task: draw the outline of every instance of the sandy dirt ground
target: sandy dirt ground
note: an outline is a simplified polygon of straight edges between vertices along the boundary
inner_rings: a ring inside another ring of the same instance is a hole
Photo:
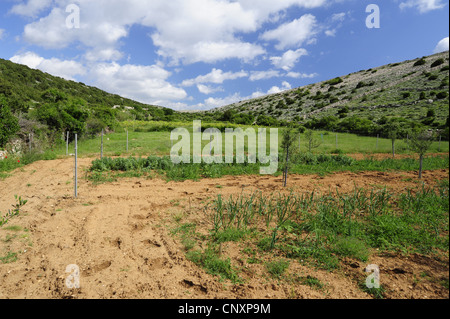
[[[269,194],[285,191],[281,186],[281,177],[265,176],[248,176],[180,182],[168,182],[158,178],[121,179],[117,182],[95,185],[84,177],[92,159],[80,159],[78,199],[74,199],[73,159],[37,162],[13,172],[10,177],[0,181],[0,212],[6,212],[15,202],[14,194],[28,200],[21,213],[0,230],[0,258],[12,253],[10,262],[0,264],[0,299],[44,298],[49,299],[120,299],[234,299],[238,298],[253,299],[365,299],[373,298],[356,286],[355,278],[363,276],[367,265],[349,259],[339,271],[330,272],[313,269],[293,262],[288,271],[306,276],[313,276],[326,285],[326,289],[319,290],[303,285],[271,280],[263,276],[263,265],[251,265],[251,271],[244,273],[245,283],[234,285],[209,274],[186,259],[182,244],[169,232],[176,222],[174,216],[181,214],[187,219],[196,222],[199,228],[206,229],[210,226],[202,208],[206,202],[219,194],[227,195],[256,190]],[[439,282],[449,277],[448,258],[427,257],[419,255],[375,254],[367,264],[380,265],[381,279],[387,290],[387,298],[404,299],[449,298],[448,292]],[[351,191],[356,186],[369,188],[386,186],[394,191],[417,187],[417,173],[396,173],[368,172],[359,174],[343,173],[327,176],[290,176],[289,187],[299,192],[310,192],[315,189],[325,192],[337,188],[340,192]],[[80,270],[80,288],[70,289],[65,284],[71,273],[66,272],[68,265],[77,265]],[[225,244],[224,253],[237,263],[246,266],[239,254],[243,248],[236,243]],[[449,170],[425,171],[424,182],[430,185],[449,176]]]

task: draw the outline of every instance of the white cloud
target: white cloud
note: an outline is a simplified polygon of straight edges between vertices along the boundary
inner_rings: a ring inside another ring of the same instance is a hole
[[[450,50],[449,49],[449,37],[446,37],[439,42],[434,50],[434,53],[438,53],[446,51]]]
[[[200,93],[207,95],[218,92],[220,92],[224,91],[223,88],[219,87],[217,88],[213,88],[213,87],[201,84],[197,84],[197,87]]]
[[[15,5],[14,5],[10,11],[12,13],[19,15],[31,17],[34,17],[44,10],[48,8],[49,8],[52,3],[52,0],[28,0],[28,2]]]
[[[87,60],[91,62],[102,61],[115,61],[119,60],[123,57],[123,53],[115,49],[109,48],[105,48],[107,49],[96,49],[87,51],[84,56]]]
[[[255,91],[257,92],[252,93],[251,98],[253,99],[261,97],[265,95],[266,95],[266,94],[260,91]]]
[[[72,29],[67,27],[66,22],[68,15],[64,8],[54,7],[49,15],[25,26],[23,37],[27,42],[49,49],[62,49],[67,47],[74,42],[79,42],[98,51],[106,49],[113,49],[118,45],[118,41],[128,35],[128,30],[126,26],[95,15],[87,9],[80,11],[82,15],[81,24],[79,29],[74,28]],[[94,8],[97,10],[103,10],[100,8]]]
[[[312,14],[307,14],[302,16],[302,17],[291,22],[280,25],[278,28],[265,32],[260,38],[267,41],[278,41],[276,48],[279,50],[283,50],[289,47],[299,47],[305,42],[313,38],[318,32],[318,24],[316,19]]]
[[[307,50],[301,48],[295,51],[291,50],[289,50],[282,55],[284,56],[278,57],[271,57],[270,59],[275,67],[282,69],[286,71],[290,71],[295,65],[301,57],[308,54]]]
[[[288,90],[289,90],[293,87],[288,82],[284,81],[281,88],[276,86],[273,86],[268,92],[268,94],[274,94],[282,92]]]
[[[40,56],[33,52],[26,52],[26,53],[13,56],[10,60],[15,63],[22,64],[27,66],[33,69],[37,69],[55,76],[58,76],[68,80],[74,80],[74,77],[78,75],[84,75],[86,72],[85,68],[79,63],[75,61],[65,60],[61,60],[54,58],[46,59]]]
[[[330,37],[335,37],[337,32],[337,29],[332,29],[334,30],[329,30],[325,31],[325,35],[329,36]]]
[[[12,62],[28,66],[28,67],[33,69],[37,69],[38,67],[44,59],[38,55],[32,52],[28,52],[23,54],[14,56],[10,59]]]
[[[293,6],[306,9],[311,9],[319,7],[326,5],[327,0],[276,0],[278,1],[270,0],[239,0],[239,3],[247,10],[251,10],[255,11],[257,16],[260,20],[264,20],[271,15],[278,13],[287,9]]]
[[[265,93],[260,90],[254,92],[248,96],[241,96],[238,92],[223,98],[209,98],[205,100],[203,104],[197,105],[198,109],[210,109],[217,108],[236,103],[242,101],[258,98],[266,95],[278,93],[288,90],[292,89],[291,84],[286,81],[283,81],[281,87],[274,86]]]
[[[242,40],[242,34],[258,32],[265,22],[278,20],[286,10],[294,6],[302,8],[316,8],[327,4],[325,0],[239,0],[233,1],[211,0],[154,0],[150,1],[144,0],[77,0],[76,4],[80,7],[81,24],[79,29],[71,29],[66,27],[65,23],[68,15],[64,8],[74,0],[31,0],[13,7],[12,12],[21,15],[34,16],[49,8],[49,4],[53,4],[53,8],[47,15],[27,25],[24,30],[23,38],[30,43],[50,49],[65,48],[78,42],[87,47],[89,60],[108,60],[108,55],[99,54],[109,51],[114,53],[109,56],[110,61],[117,60],[117,52],[120,48],[120,40],[128,36],[130,28],[135,24],[150,28],[150,39],[158,48],[157,53],[175,65],[181,62],[187,64],[202,62],[211,63],[233,58],[249,62],[267,52],[262,46]],[[278,30],[272,30],[265,34],[266,40],[276,40],[279,33],[287,29],[295,31],[280,38],[280,48],[301,43],[309,39],[315,20],[313,16],[307,15]]]
[[[22,38],[30,44],[49,49],[73,48],[81,51],[76,61],[63,61],[56,59],[45,59],[35,54],[20,54],[16,59],[71,79],[79,75],[104,90],[147,103],[159,104],[181,108],[187,105],[183,103],[190,99],[183,87],[195,86],[201,94],[210,94],[224,90],[218,86],[226,81],[247,78],[252,81],[282,77],[299,78],[308,78],[316,76],[292,71],[301,58],[308,51],[299,48],[302,44],[309,45],[317,42],[317,37],[324,31],[313,15],[308,14],[266,32],[263,27],[283,23],[292,8],[311,9],[329,5],[330,1],[320,0],[152,0],[13,0],[15,4],[10,13],[32,18],[24,28]],[[258,60],[270,59],[274,70],[258,71],[244,71],[234,70],[226,72],[218,68],[205,75],[192,75],[180,84],[173,84],[169,81],[171,74],[160,64],[147,66],[137,65],[119,63],[129,54],[123,46],[134,25],[147,30],[148,37],[142,40],[154,44],[158,60],[171,67],[183,64],[191,64],[199,62],[212,63],[236,58],[241,62],[257,64]],[[80,7],[81,24],[79,29],[71,29],[66,26],[67,13],[66,6],[73,3]],[[246,99],[237,93],[221,99],[211,99],[194,107],[200,107],[227,103],[235,99]],[[345,14],[337,13],[326,21],[336,24],[345,19]],[[265,46],[271,40],[281,52],[268,54]],[[279,88],[275,86],[270,90],[284,90],[291,86],[287,81]],[[257,97],[264,92],[257,91],[248,98]],[[335,25],[326,28],[333,29]]]
[[[113,92],[124,97],[136,100],[144,103],[153,104],[164,104],[168,101],[181,100],[187,98],[187,94],[183,89],[175,87],[166,80],[172,74],[161,67],[157,65],[148,66],[136,65],[120,65],[117,63],[113,62],[111,63],[101,63],[94,66],[91,71],[90,75],[98,86],[102,89],[109,92]]]
[[[26,65],[31,68],[40,70],[44,72],[70,80],[75,80],[75,76],[82,75],[91,80],[93,84],[103,90],[145,103],[161,105],[169,105],[172,101],[187,99],[187,93],[182,89],[174,86],[167,81],[171,73],[159,65],[144,66],[138,65],[120,65],[116,62],[108,63],[88,63],[88,67],[78,62],[66,60],[64,61],[54,58],[46,59],[33,52],[27,52],[27,53],[15,55],[10,59],[12,62]]]
[[[224,98],[209,98],[204,101],[205,105],[205,107],[209,109],[216,108],[232,104],[247,99],[246,97],[242,97],[239,93],[235,93],[235,94],[228,96]]]
[[[300,78],[304,79],[305,78],[313,78],[318,76],[318,74],[316,73],[309,74],[296,72],[289,72],[285,75],[288,77],[300,79]]]
[[[343,22],[345,19],[347,15],[347,13],[343,12],[341,13],[337,13],[332,15],[331,20],[333,22]]]
[[[259,90],[255,92],[248,96],[242,96],[238,93],[235,93],[226,97],[222,98],[209,98],[205,100],[203,104],[202,103],[200,109],[210,109],[217,108],[243,101],[260,97],[268,94],[270,93],[264,93]],[[286,85],[290,85],[286,82],[285,86]]]
[[[0,29],[0,40],[2,40],[2,39],[5,34],[5,30],[4,29]]]
[[[413,8],[414,8],[418,9],[420,13],[425,13],[433,10],[445,8],[445,3],[442,3],[442,0],[408,0],[405,2],[401,2],[400,5],[400,9]]]
[[[64,48],[75,42],[79,42],[94,49],[94,51],[117,49],[122,38],[128,36],[129,28],[135,24],[153,28],[149,41],[153,40],[154,44],[159,48],[158,53],[162,56],[172,60],[173,64],[177,64],[181,60],[186,63],[193,63],[201,61],[212,62],[230,58],[236,58],[248,61],[266,52],[261,46],[241,41],[233,35],[237,32],[253,32],[257,30],[257,24],[255,14],[252,10],[243,10],[240,4],[236,2],[209,0],[193,0],[189,1],[179,0],[168,1],[162,0],[147,1],[143,0],[100,0],[96,1],[78,0],[81,14],[81,24],[79,29],[71,29],[66,27],[65,23],[67,16],[65,8],[72,0],[59,0],[49,15],[26,26],[24,32],[24,37],[28,42],[48,48]]]
[[[266,71],[252,71],[250,76],[249,79],[250,81],[254,81],[265,80],[275,77],[280,77],[281,75],[279,71],[273,70],[270,70]]]
[[[173,42],[161,41],[159,35],[154,35],[152,38],[155,45],[160,47],[158,54],[166,58],[171,58],[171,65],[177,65],[181,59],[184,64],[191,64],[199,62],[212,63],[232,58],[237,58],[246,62],[250,61],[266,52],[261,46],[248,43],[243,43],[238,41],[228,42],[224,41],[210,42],[204,41],[195,43],[194,45],[179,46],[179,42]]]
[[[247,77],[248,73],[244,71],[234,72],[223,72],[223,70],[214,68],[210,73],[196,77],[195,79],[190,79],[182,81],[182,86],[191,86],[197,84],[212,83],[217,84],[221,84],[227,80],[234,80],[240,78]]]

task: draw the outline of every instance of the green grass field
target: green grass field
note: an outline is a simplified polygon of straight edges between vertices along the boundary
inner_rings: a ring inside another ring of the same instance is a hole
[[[170,155],[171,146],[175,143],[170,140],[170,131],[155,132],[129,131],[128,136],[128,152],[127,149],[127,135],[124,129],[123,132],[118,132],[105,135],[103,150],[105,156],[148,156],[155,155],[159,156]],[[323,132],[315,132],[315,138],[322,143],[318,148],[314,149],[312,153],[321,154],[328,154],[338,151],[343,154],[366,154],[385,153],[387,154],[392,152],[392,144],[391,140],[374,137],[359,136],[354,134]],[[93,139],[87,139],[79,141],[78,146],[78,155],[87,157],[100,155],[101,143],[101,138],[97,137]],[[445,141],[440,142],[435,141],[429,151],[429,153],[449,153],[449,143]],[[396,140],[396,154],[411,154],[405,140]],[[296,146],[300,146],[300,152],[304,153],[308,151],[305,135],[301,134],[300,138]],[[54,149],[56,156],[66,156],[66,146],[62,143]],[[74,143],[69,144],[69,154],[74,152]],[[279,131],[279,145],[281,145],[282,133],[282,128]],[[208,145],[210,141],[203,141],[203,147]],[[192,128],[185,124],[183,125],[192,131]],[[267,136],[267,146],[271,145]],[[253,145],[246,142],[247,148]],[[219,128],[219,129],[223,127],[223,122]],[[223,135],[223,141],[225,141],[224,133]],[[254,128],[257,133],[257,127]]]
[[[169,156],[172,146],[177,143],[170,140],[171,130],[177,127],[185,127],[192,133],[192,124],[182,123],[148,122],[126,122],[118,132],[105,134],[103,138],[103,157],[132,157]],[[311,151],[316,155],[342,154],[364,154],[368,155],[378,153],[390,154],[392,150],[391,140],[374,137],[368,137],[342,133],[322,132],[314,132],[314,137],[321,145]],[[74,155],[74,142],[70,143],[67,151],[64,141],[60,140],[57,144],[41,153],[27,153],[20,158],[10,157],[6,160],[0,161],[0,178],[5,178],[8,172],[38,160],[49,160]],[[318,163],[321,171],[326,172],[348,170],[381,170],[389,168],[412,170],[415,164],[414,159],[408,163],[394,162],[371,161],[364,162],[358,161],[358,165],[344,165],[338,162],[330,163]],[[78,141],[78,157],[100,158],[101,150],[101,136]],[[449,153],[449,143],[444,141],[440,142],[435,141],[428,153]],[[297,149],[297,153],[306,155],[308,149],[305,134],[301,134],[299,140],[295,145]],[[307,166],[299,162],[294,165],[292,171],[298,173],[316,172],[317,168],[312,170],[311,162]],[[396,140],[396,154],[412,154],[404,140]],[[203,128],[216,127],[222,130],[229,127],[234,128],[241,126],[210,123],[202,123]],[[425,169],[447,168],[446,162],[441,162],[437,165],[425,166]],[[257,137],[255,141],[246,142],[245,149],[246,153],[257,141]],[[225,153],[225,134],[222,134],[223,144],[222,152]],[[202,141],[203,148],[208,149],[209,141]],[[278,138],[280,146],[282,139],[282,129],[280,129]],[[270,146],[270,136],[267,134],[267,150]],[[128,129],[128,151],[127,148],[127,136],[126,129]],[[255,131],[257,136],[258,128],[252,127]],[[234,174],[239,174],[240,170],[236,170]]]

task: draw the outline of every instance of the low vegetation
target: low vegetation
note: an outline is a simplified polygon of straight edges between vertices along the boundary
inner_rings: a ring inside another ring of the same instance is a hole
[[[20,213],[21,208],[29,201],[22,199],[22,197],[15,195],[16,203],[11,211],[10,209],[3,217],[3,213],[0,212],[0,228],[7,224],[11,219],[19,215]]]
[[[225,176],[250,175],[256,175],[260,174],[261,163],[252,164],[247,162],[238,165],[235,160],[232,164],[216,164],[212,165],[204,163],[198,164],[174,164],[169,157],[164,157],[150,156],[152,157],[108,158],[94,160],[89,170],[88,178],[97,183],[114,180],[121,176],[131,177],[142,176],[152,176],[150,172],[156,172],[168,180],[176,181],[191,180],[198,180],[202,178],[219,178]],[[419,169],[419,161],[412,158],[377,160],[373,158],[369,158],[362,160],[356,160],[345,155],[315,155],[311,153],[293,155],[288,172],[296,174],[317,174],[322,175],[345,171],[359,172],[366,171],[415,171]],[[422,159],[422,165],[426,170],[449,169],[449,156],[435,156]],[[278,174],[285,173],[282,165],[279,169]]]
[[[386,189],[368,189],[356,188],[351,192],[343,194],[336,190],[331,190],[327,193],[314,192],[301,194],[293,192],[268,196],[260,192],[248,193],[226,197],[219,195],[203,208],[210,224],[208,235],[198,233],[194,224],[180,224],[172,234],[182,239],[189,237],[190,243],[185,246],[187,258],[223,280],[230,280],[235,283],[245,282],[245,269],[254,264],[264,264],[265,272],[269,278],[288,281],[293,279],[287,268],[296,263],[330,271],[341,269],[344,260],[348,259],[364,263],[368,262],[372,255],[387,252],[394,252],[407,255],[414,253],[442,256],[448,253],[449,241],[448,233],[449,221],[449,180],[442,180],[435,186],[422,186],[399,193],[394,193]],[[230,241],[240,246],[243,257],[247,256],[247,266],[240,266],[228,257],[223,248]],[[377,298],[383,298],[384,289],[369,289],[361,284],[360,288]],[[312,278],[296,278],[303,283],[321,289],[323,284]],[[267,256],[271,256],[267,262],[263,263]]]

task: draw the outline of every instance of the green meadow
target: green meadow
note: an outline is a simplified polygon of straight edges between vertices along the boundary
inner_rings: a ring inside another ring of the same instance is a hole
[[[185,128],[192,132],[192,123],[140,122],[139,121],[122,123],[122,127],[114,133],[105,134],[103,140],[103,156],[149,156],[154,155],[159,156],[170,155],[170,151],[173,145],[177,143],[170,140],[172,130],[176,128]],[[322,144],[311,152],[317,154],[329,154],[333,153],[350,154],[359,154],[392,153],[392,142],[388,139],[374,137],[360,136],[355,134],[314,131],[314,138]],[[100,156],[101,144],[101,136],[93,138],[80,140],[78,144],[78,156]],[[251,127],[220,123],[202,123],[202,128],[217,128],[223,132],[225,128],[243,128],[253,128],[257,135],[259,127]],[[435,141],[428,153],[449,153],[449,143],[445,141]],[[396,141],[396,154],[412,154],[405,140],[400,139]],[[300,152],[308,153],[307,141],[304,134],[300,134],[299,140],[296,146],[300,148]],[[66,156],[66,144],[62,141],[54,150],[57,156]],[[278,137],[280,146],[282,138],[282,128],[280,127]],[[69,154],[74,152],[74,142],[69,145]],[[252,141],[246,141],[246,150],[253,145]],[[203,148],[208,145],[210,141],[202,141]],[[267,134],[267,147],[270,147],[270,138]],[[223,142],[225,144],[225,134],[222,134]],[[127,129],[128,131],[128,152],[127,149]],[[268,134],[270,129],[267,129]]]
[[[417,161],[413,159],[386,159],[378,161],[370,158],[371,154],[381,153],[392,154],[392,140],[374,137],[360,136],[354,134],[314,131],[314,138],[320,145],[309,153],[307,140],[305,134],[300,134],[298,141],[295,145],[293,164],[291,172],[300,174],[309,173],[327,173],[339,171],[385,170],[389,169],[402,170],[415,170],[417,166]],[[103,157],[132,157],[139,158],[153,156],[162,157],[170,155],[171,148],[179,141],[171,141],[171,132],[176,128],[186,128],[190,133],[193,142],[192,123],[147,122],[131,121],[122,123],[120,128],[115,132],[105,133],[103,137]],[[55,144],[40,152],[35,151],[27,152],[20,158],[11,157],[0,162],[0,178],[8,177],[8,172],[39,160],[50,160],[72,156],[75,152],[75,144],[73,140],[67,147],[65,141],[59,140]],[[101,155],[101,135],[89,138],[84,138],[78,141],[78,148],[77,152],[79,157],[99,159]],[[217,128],[223,133],[226,128],[240,128],[245,129],[250,128],[255,131],[255,139],[245,139],[244,151],[247,153],[255,148],[258,150],[258,126],[243,126],[221,123],[202,123],[202,129]],[[443,169],[448,168],[448,156],[436,158],[428,156],[425,159],[424,169]],[[449,143],[444,141],[435,141],[428,153],[449,153]],[[396,154],[413,154],[409,149],[405,140],[400,139],[395,142]],[[367,155],[365,160],[354,161],[347,158],[347,154],[362,154]],[[245,169],[233,169],[234,174],[259,172],[255,166],[248,172],[249,166]],[[283,128],[280,128],[278,133],[279,155],[282,151],[281,146]],[[202,140],[202,148],[208,154],[210,139]],[[266,144],[267,153],[271,147],[269,129],[267,129]],[[222,154],[225,154],[225,134],[222,134]],[[329,158],[332,154],[341,156],[337,158]],[[213,174],[218,176],[223,174]]]

